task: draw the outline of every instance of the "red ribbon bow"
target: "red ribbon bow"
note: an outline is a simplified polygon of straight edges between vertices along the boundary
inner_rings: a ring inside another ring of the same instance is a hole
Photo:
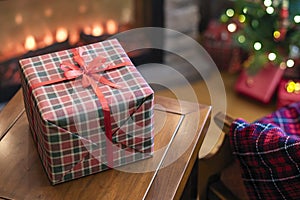
[[[78,64],[79,64],[81,68],[80,68],[76,66],[71,63],[65,62],[61,63],[60,67],[64,72],[64,76],[68,79],[73,79],[82,76],[82,83],[83,87],[87,88],[88,86],[93,85],[93,80],[90,78],[92,78],[103,84],[108,85],[115,88],[118,88],[118,86],[97,73],[100,72],[107,70],[111,68],[109,64],[106,68],[98,69],[97,71],[97,67],[99,64],[103,66],[106,61],[106,59],[101,57],[101,56],[96,57],[92,62],[87,65],[85,63],[83,59],[79,54],[77,50],[73,49],[72,48],[73,58]]]
[[[74,60],[80,67],[68,62],[62,62],[60,66],[63,71],[64,71],[64,75],[68,80],[77,78],[81,76],[82,76],[82,85],[85,89],[86,88],[90,86],[92,87],[100,102],[102,106],[103,110],[109,111],[109,107],[107,102],[104,96],[101,91],[98,87],[97,82],[99,82],[105,85],[108,85],[114,88],[119,88],[119,86],[112,82],[108,80],[104,77],[99,74],[98,73],[129,64],[127,63],[122,63],[119,65],[109,65],[105,68],[99,69],[99,64],[103,66],[106,61],[106,59],[101,56],[99,56],[94,59],[87,65],[85,63],[83,59],[79,53],[76,49],[72,49],[73,57]]]

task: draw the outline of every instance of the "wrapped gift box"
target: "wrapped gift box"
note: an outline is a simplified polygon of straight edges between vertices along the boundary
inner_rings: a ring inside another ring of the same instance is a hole
[[[212,58],[218,68],[222,71],[235,71],[239,70],[242,62],[245,58],[245,56],[241,49],[236,46],[233,41],[231,33],[227,30],[227,26],[225,23],[221,23],[215,20],[211,20],[208,25],[207,29],[205,31],[202,35],[201,43],[206,51],[207,51]]]
[[[52,184],[60,183],[140,160],[151,157],[153,152],[153,101],[154,95],[152,90],[134,66],[117,40],[113,39],[76,48],[20,60],[22,83],[25,105],[29,123],[41,159],[46,172]]]
[[[300,99],[299,82],[286,79],[282,79],[280,82],[277,94],[277,107],[279,108],[295,102],[300,101]],[[289,86],[290,81],[291,82],[295,85],[294,86],[290,84]],[[294,84],[298,84],[298,86],[297,86]],[[294,91],[293,89],[294,87]],[[291,88],[288,88],[289,87]]]
[[[264,67],[260,69],[257,73],[253,75],[249,75],[245,69],[242,70],[235,84],[235,91],[246,96],[266,104],[270,102],[275,92],[278,87],[279,83],[283,76],[285,68],[278,67],[271,63],[267,63]]]

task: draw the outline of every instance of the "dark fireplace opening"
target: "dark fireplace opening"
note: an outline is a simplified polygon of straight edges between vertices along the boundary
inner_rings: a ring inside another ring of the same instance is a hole
[[[0,48],[0,104],[8,101],[16,92],[20,87],[19,65],[18,61],[23,58],[54,52],[71,48],[104,40],[116,33],[139,27],[164,27],[164,0],[120,0],[116,1],[92,0],[83,1],[75,0],[71,5],[59,0],[52,1],[26,0],[21,0],[13,1],[5,0],[0,2],[0,21],[3,25],[0,37],[0,41],[2,45]],[[162,63],[163,57],[163,51],[154,49],[148,49],[148,50],[136,52],[130,52],[129,55],[135,65],[139,65],[150,62]],[[100,13],[100,7],[105,7]]]

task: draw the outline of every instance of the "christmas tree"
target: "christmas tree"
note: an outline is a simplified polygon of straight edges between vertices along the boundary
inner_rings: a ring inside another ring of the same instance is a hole
[[[250,74],[256,73],[260,69],[268,62],[272,62],[277,66],[296,67],[298,61],[300,57],[300,0],[234,0],[232,8],[227,9],[225,13],[221,17],[221,21],[228,24],[228,31],[231,32],[236,44],[249,54],[248,59],[243,64],[247,69]]]

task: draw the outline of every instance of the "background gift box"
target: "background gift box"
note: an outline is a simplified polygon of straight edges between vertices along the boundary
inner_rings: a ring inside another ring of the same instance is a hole
[[[282,79],[280,82],[277,95],[277,107],[279,108],[284,106],[295,102],[300,101],[300,82],[295,81],[288,79]]]
[[[263,103],[269,103],[273,95],[277,88],[280,81],[281,80],[284,73],[284,69],[282,67],[278,67],[271,63],[267,63],[264,67],[259,70],[256,74],[252,75],[248,74],[246,69],[243,69],[240,74],[235,84],[235,90],[239,93]]]
[[[202,33],[201,38],[201,43],[204,49],[206,50],[213,60],[218,68],[222,71],[224,70],[234,72],[239,70],[242,62],[247,56],[234,42],[231,34],[227,29],[227,25],[216,20],[211,20],[208,25],[207,29]]]

